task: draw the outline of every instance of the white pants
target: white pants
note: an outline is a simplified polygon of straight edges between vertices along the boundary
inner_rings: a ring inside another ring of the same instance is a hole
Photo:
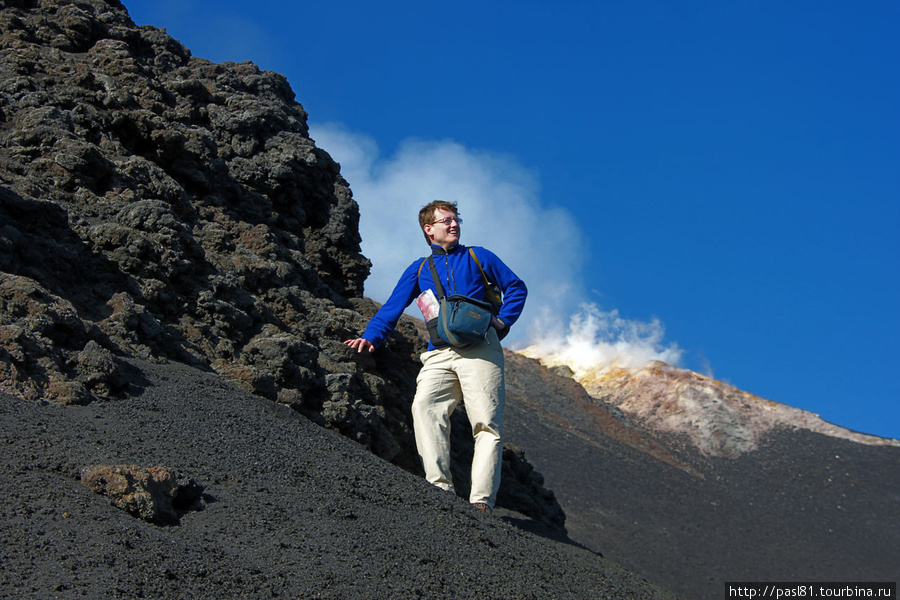
[[[473,347],[462,348],[446,347],[426,352],[421,355],[422,367],[417,378],[417,391],[412,407],[415,434],[418,452],[423,464],[426,479],[436,486],[452,491],[453,485],[450,467],[450,415],[463,399],[475,440],[472,466],[470,503],[483,502],[493,508],[500,482],[502,459],[502,421],[505,398],[504,365],[503,352],[495,330],[491,328],[486,341]]]

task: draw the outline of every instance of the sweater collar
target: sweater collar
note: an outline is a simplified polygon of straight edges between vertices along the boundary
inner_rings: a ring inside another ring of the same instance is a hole
[[[448,250],[446,250],[442,247],[438,245],[431,245],[432,254],[442,256],[454,254],[466,247],[458,243],[452,247]]]

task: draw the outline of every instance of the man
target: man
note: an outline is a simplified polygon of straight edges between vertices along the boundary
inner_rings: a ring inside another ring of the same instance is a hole
[[[527,294],[526,284],[495,255],[484,248],[472,247],[477,261],[473,259],[468,248],[459,243],[462,220],[458,215],[456,203],[434,201],[420,209],[419,222],[429,246],[435,269],[447,296],[458,294],[484,301],[487,292],[482,273],[503,293],[503,301],[483,342],[464,347],[450,346],[432,332],[427,351],[421,355],[422,367],[417,378],[417,389],[412,408],[416,444],[428,481],[442,489],[453,491],[450,463],[450,416],[460,401],[464,401],[475,441],[471,475],[472,485],[469,501],[481,511],[492,512],[500,482],[502,460],[502,419],[505,400],[504,361],[500,340],[521,314]],[[387,301],[371,320],[362,336],[343,342],[358,352],[373,352],[395,327],[402,313],[411,302],[428,289],[439,297],[427,258],[418,258],[404,272]]]

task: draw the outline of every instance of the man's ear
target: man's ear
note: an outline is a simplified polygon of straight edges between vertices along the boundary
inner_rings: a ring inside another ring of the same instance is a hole
[[[426,236],[430,240],[434,239],[433,238],[432,233],[433,229],[433,225],[431,224],[427,224],[427,223],[423,226],[423,230]]]

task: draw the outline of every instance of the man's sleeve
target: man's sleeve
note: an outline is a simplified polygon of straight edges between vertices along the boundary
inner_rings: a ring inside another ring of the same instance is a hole
[[[488,277],[499,286],[503,294],[503,303],[498,316],[509,327],[516,322],[523,311],[527,295],[527,288],[524,281],[520,278],[491,251],[479,247],[477,252]]]
[[[361,337],[372,343],[375,347],[379,347],[396,326],[402,313],[416,297],[419,293],[418,276],[418,269],[420,261],[416,261],[404,271],[389,298],[372,318]]]

